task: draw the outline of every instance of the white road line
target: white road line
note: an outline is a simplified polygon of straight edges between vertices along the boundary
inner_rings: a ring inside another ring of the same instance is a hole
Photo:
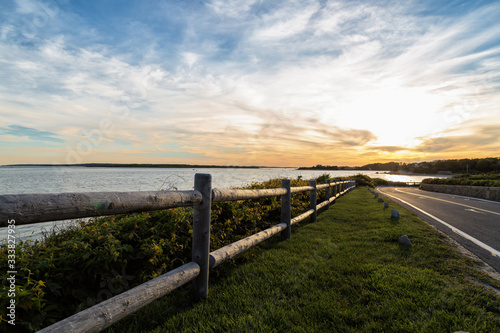
[[[401,199],[391,195],[379,190],[379,191],[388,196],[400,201],[417,210],[448,227],[454,232],[471,241],[482,248],[490,252],[494,256],[500,257],[500,251],[497,250],[480,241],[464,232],[449,224],[442,220],[423,210]]]
[[[429,198],[435,200],[441,201],[453,204],[462,206],[476,210],[478,210],[492,214],[499,215],[500,217],[500,213],[487,210],[475,207],[446,200],[424,195],[418,194],[413,193],[400,190],[397,188],[394,189],[398,192],[404,193],[409,195],[418,196],[421,198]]]
[[[473,197],[459,196],[453,196],[455,195],[451,196],[454,198],[461,199],[468,201],[479,201],[486,202],[490,204],[493,204],[500,205],[500,203],[499,201],[495,201],[489,200]],[[449,195],[451,194],[440,192],[433,192],[436,193],[445,194]],[[406,192],[409,193],[411,192]],[[430,192],[429,190],[428,192]]]
[[[471,209],[467,208],[464,210],[468,211],[480,214],[485,214],[482,212],[478,211],[474,209]]]

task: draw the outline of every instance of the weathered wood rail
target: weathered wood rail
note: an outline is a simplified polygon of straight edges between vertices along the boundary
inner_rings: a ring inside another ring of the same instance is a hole
[[[323,207],[327,207],[339,197],[355,187],[355,182],[351,180],[332,182],[328,180],[325,184],[317,185],[315,181],[311,181],[309,186],[290,187],[290,180],[286,179],[282,180],[282,187],[273,189],[245,190],[238,189],[220,190],[211,188],[211,174],[196,174],[194,191],[118,192],[7,195],[0,196],[0,226],[5,226],[8,220],[15,219],[17,224],[29,224],[49,221],[120,214],[164,209],[187,206],[193,206],[192,262],[179,267],[136,287],[91,307],[39,331],[40,332],[98,332],[192,280],[195,298],[203,299],[208,296],[209,269],[219,265],[280,232],[282,239],[290,239],[292,225],[310,217],[312,222],[316,221],[317,211]],[[253,199],[281,196],[281,223],[243,239],[211,252],[209,248],[210,240],[210,219],[212,202],[232,201]],[[299,216],[291,218],[291,193],[310,191],[310,209]],[[326,199],[321,203],[317,204],[317,191],[325,189]]]

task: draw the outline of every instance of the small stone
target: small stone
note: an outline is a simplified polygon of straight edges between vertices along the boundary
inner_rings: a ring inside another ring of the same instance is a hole
[[[379,203],[384,202],[383,198],[378,198],[378,201]]]
[[[378,198],[378,193],[376,193],[375,196],[375,198]]]
[[[389,206],[388,202],[384,202],[384,208],[389,208]]]
[[[399,237],[398,242],[400,244],[403,246],[408,247],[412,247],[412,244],[410,240],[407,235],[402,235],[404,236]]]
[[[391,211],[391,218],[394,218],[399,219],[400,215],[399,217],[399,212],[395,209],[393,208]]]

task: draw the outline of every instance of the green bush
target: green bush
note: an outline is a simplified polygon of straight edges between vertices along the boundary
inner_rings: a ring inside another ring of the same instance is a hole
[[[360,174],[358,174],[356,175],[348,178],[353,179],[356,181],[356,186],[368,186],[372,188],[376,187],[375,186],[374,180],[370,177],[366,175]]]
[[[390,182],[384,179],[378,178],[373,178],[373,180],[375,187],[380,186],[388,186]]]
[[[192,207],[99,218],[62,231],[47,234],[42,241],[34,243],[19,242],[16,247],[16,324],[11,331],[34,331],[54,323],[117,294],[191,261]],[[281,207],[280,196],[253,200],[213,203],[211,225],[211,250],[216,249],[260,231],[280,222]],[[8,248],[6,244],[0,246],[0,264],[2,284],[0,303],[0,326],[7,326],[6,308],[11,299],[7,295],[9,287],[7,277]],[[309,210],[309,191],[292,194],[292,217]],[[246,189],[275,188],[281,187],[281,179],[248,185]],[[291,180],[291,186],[306,186],[310,182],[299,179]],[[318,202],[324,200],[325,195],[323,190],[318,192]],[[330,176],[324,175],[317,180],[321,183]]]
[[[466,174],[459,175],[449,178],[432,178],[424,179],[421,183],[435,184],[454,185],[477,186],[496,187],[500,187],[500,174],[494,173],[487,174],[480,174],[476,175]]]

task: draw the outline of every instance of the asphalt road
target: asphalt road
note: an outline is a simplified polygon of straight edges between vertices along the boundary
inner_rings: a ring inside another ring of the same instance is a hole
[[[491,266],[500,273],[500,202],[490,201],[468,197],[425,191],[414,188],[400,187],[381,187],[377,189],[382,195],[394,200],[406,208],[415,213],[422,219],[438,228]]]

